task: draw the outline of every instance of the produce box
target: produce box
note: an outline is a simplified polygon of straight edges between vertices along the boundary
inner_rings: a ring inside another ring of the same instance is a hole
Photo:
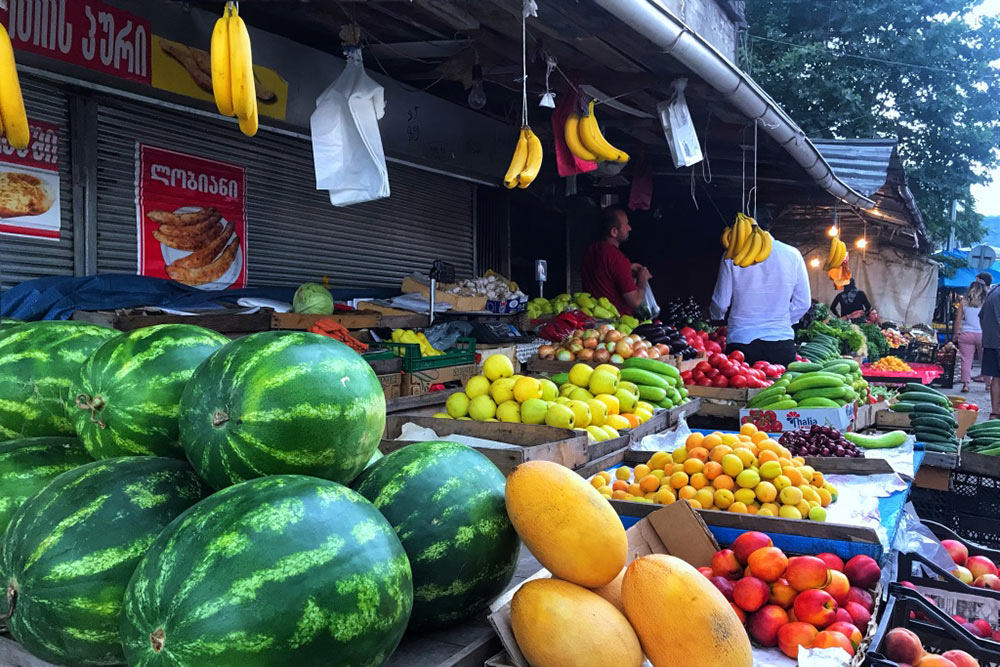
[[[851,403],[840,408],[797,408],[788,410],[751,409],[743,408],[739,409],[739,419],[741,424],[752,423],[759,429],[771,433],[778,433],[816,424],[832,427],[844,431],[854,430],[855,424],[856,403]]]
[[[684,385],[690,396],[702,398],[699,414],[707,416],[736,419],[740,416],[740,411],[753,396],[759,393],[762,389],[708,387],[696,385]]]
[[[898,412],[894,412],[887,408],[875,412],[875,426],[882,430],[891,429],[910,429],[910,413]]]
[[[402,374],[398,372],[390,374],[377,376],[382,387],[386,400],[400,398],[400,389],[402,381]]]
[[[513,298],[505,300],[487,300],[485,306],[487,311],[499,314],[514,314],[523,310],[526,304],[526,299]]]
[[[477,374],[478,368],[475,363],[402,373],[402,380],[400,392],[400,396],[413,396],[428,393],[432,385],[453,382],[460,382],[464,385],[468,379]]]
[[[497,354],[504,356],[511,360],[515,373],[520,372],[521,365],[517,357],[517,345],[490,346],[484,345],[477,345],[476,352],[476,363],[481,372],[482,365],[485,360],[490,357]]]
[[[876,424],[876,417],[877,413],[884,410],[888,410],[888,402],[883,401],[873,404],[859,405],[857,411],[855,422],[855,430],[860,431],[873,426]]]
[[[442,438],[455,434],[496,441],[495,444],[474,445],[475,449],[486,455],[506,476],[520,463],[531,460],[545,460],[555,462],[572,469],[585,465],[591,457],[596,458],[609,453],[599,446],[588,447],[587,436],[576,431],[545,426],[498,422],[486,422],[466,421],[409,415],[389,415],[380,449],[386,454],[414,443],[398,439],[404,424],[410,423],[432,429]]]
[[[453,311],[464,312],[478,312],[486,309],[487,298],[479,296],[462,296],[448,293],[446,290],[453,288],[455,284],[438,283],[435,298],[436,302],[453,304]],[[430,295],[430,290],[429,286],[406,275],[402,282],[401,289],[402,293],[418,293],[429,299]]]
[[[955,410],[954,414],[957,422],[958,422],[957,437],[963,439],[969,427],[976,423],[979,414],[978,411],[968,410],[962,409],[964,410]]]

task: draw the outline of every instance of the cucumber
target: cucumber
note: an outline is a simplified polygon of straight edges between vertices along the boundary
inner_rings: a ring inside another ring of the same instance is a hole
[[[981,438],[974,438],[970,441],[968,446],[973,449],[986,448],[996,446],[1000,446],[1000,437],[983,437]]]
[[[786,398],[786,399],[762,406],[761,409],[774,410],[789,410],[794,409],[799,406],[796,401]]]
[[[775,391],[762,392],[753,396],[747,404],[747,407],[752,408],[777,400],[783,400],[787,395],[784,388],[782,387]]]
[[[926,451],[945,454],[954,454],[958,452],[958,446],[955,444],[933,443],[924,442],[922,443]]]
[[[776,403],[795,400],[786,394],[777,394],[769,397],[761,403],[755,405],[753,409],[772,409],[772,406]]]
[[[866,449],[870,449],[893,448],[898,447],[905,443],[908,436],[904,431],[898,430],[877,435],[865,435],[849,432],[843,434],[844,438],[859,447]]]
[[[949,409],[933,403],[920,402],[916,402],[912,404],[914,406],[912,412],[917,413],[926,413],[947,416],[952,416],[953,412]]]
[[[946,418],[934,415],[911,416],[911,426],[917,427],[922,426],[929,426],[938,428],[955,430],[957,427],[957,423],[953,423],[947,420]]]
[[[890,406],[890,410],[896,412],[904,412],[906,413],[913,412],[914,407],[914,403],[904,402],[897,402]]]
[[[654,401],[652,402],[655,406],[669,410],[674,408],[676,406],[668,399],[666,398],[660,401]]]
[[[819,372],[815,372],[802,375],[791,382],[787,388],[788,393],[794,394],[801,390],[841,386],[843,385],[843,377],[827,373]]]
[[[975,452],[982,455],[991,456],[995,456],[1000,455],[1000,443],[997,443],[997,446]]]
[[[850,366],[846,364],[836,363],[835,364],[824,366],[823,369],[824,372],[834,373],[838,375],[845,376],[850,372]]]
[[[814,397],[821,397],[831,399],[845,398],[850,389],[844,385],[837,387],[825,387],[803,390],[795,393],[793,397],[798,401]]]
[[[804,408],[835,408],[842,407],[838,403],[831,399],[817,396],[814,396],[800,401],[796,399],[799,407]]]
[[[652,359],[635,357],[624,360],[623,368],[635,368],[658,374],[672,377],[678,379],[680,378],[680,374],[677,368],[667,363]]]
[[[946,408],[951,408],[951,402],[943,396],[938,396],[923,392],[906,392],[899,395],[899,399],[903,401],[924,402],[936,404]]]
[[[684,397],[683,397],[678,389],[673,388],[666,391],[666,397],[676,405],[682,402]],[[642,392],[643,387],[640,387],[640,397]]]
[[[639,385],[639,398],[646,401],[656,402],[661,401],[666,397],[667,391],[662,388],[643,385]]]
[[[937,437],[947,439],[957,439],[954,430],[944,429],[940,429],[936,427],[922,426],[922,427],[912,429],[915,436],[918,440],[924,437]]]
[[[957,445],[959,444],[958,440],[953,436],[946,436],[928,432],[923,432],[917,439],[921,442],[934,442]]]
[[[918,383],[911,383],[905,383],[904,390],[906,392],[921,392],[947,398],[943,393],[925,385]]]
[[[636,368],[623,368],[621,372],[621,380],[639,385],[643,385],[649,387],[658,387],[666,391],[674,386],[665,377],[649,371]]]
[[[824,367],[839,364],[847,364],[849,368],[849,372],[852,374],[860,371],[860,367],[858,363],[852,359],[842,358],[835,359],[825,362]]]
[[[823,370],[823,366],[818,363],[796,361],[791,363],[787,367],[788,370],[799,372],[814,372]]]

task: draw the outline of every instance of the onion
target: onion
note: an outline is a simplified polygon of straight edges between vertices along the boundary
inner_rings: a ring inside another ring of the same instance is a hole
[[[538,351],[538,358],[545,360],[549,360],[554,358],[556,354],[555,348],[551,345],[541,345]]]

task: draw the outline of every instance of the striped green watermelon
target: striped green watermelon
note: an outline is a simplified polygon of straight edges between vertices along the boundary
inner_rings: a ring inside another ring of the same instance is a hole
[[[190,461],[205,481],[215,488],[270,474],[306,474],[349,484],[366,465],[379,444],[385,425],[385,398],[376,375],[362,357],[339,341],[312,333],[275,331],[255,334],[233,341],[211,355],[194,373],[181,399],[180,439]]]
[[[138,566],[125,594],[121,634],[128,664],[134,667],[240,667],[282,665],[336,665],[340,667],[378,667],[384,663],[403,636],[412,605],[412,578],[407,556],[388,522],[362,496],[334,482],[300,475],[278,475],[251,480],[217,492],[176,519],[159,537]]]
[[[77,435],[94,459],[136,455],[172,456],[184,459],[184,451],[178,443],[179,432],[178,421],[180,398],[184,388],[197,366],[216,350],[230,341],[222,334],[200,327],[182,324],[165,324],[135,330],[105,342],[83,365],[79,382],[73,386],[76,397],[75,425]]]
[[[118,335],[114,330],[80,322],[70,321],[42,321],[22,324],[5,329],[0,334],[0,440],[49,435],[76,435],[68,410],[73,400],[72,388],[86,359],[104,342]]]
[[[0,331],[4,330],[8,328],[22,323],[22,321],[17,319],[9,318],[2,318],[0,321]]]
[[[124,663],[119,633],[124,591],[141,557],[168,523],[209,492],[186,462],[162,457],[125,457],[94,462],[61,474],[21,506],[12,519],[0,550],[0,580],[8,593],[0,599],[0,615],[10,615],[6,625],[15,639],[38,658],[62,665],[107,665]]]
[[[414,605],[410,628],[424,629],[445,627],[476,614],[505,589],[514,574],[518,559],[520,542],[505,509],[505,477],[491,461],[471,447],[451,442],[434,441],[413,444],[389,454],[364,471],[352,487],[373,503],[395,529],[410,559],[414,583]]]
[[[4,533],[15,511],[29,498],[39,491],[55,477],[64,472],[91,462],[91,458],[78,439],[61,436],[48,436],[7,441],[0,443],[0,537]]]

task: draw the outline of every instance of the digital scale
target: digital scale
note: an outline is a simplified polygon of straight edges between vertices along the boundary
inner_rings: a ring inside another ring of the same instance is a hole
[[[486,344],[528,343],[534,340],[534,336],[528,335],[519,329],[515,324],[501,321],[495,320],[491,321],[477,321],[471,322],[473,328],[471,334],[478,342]]]

